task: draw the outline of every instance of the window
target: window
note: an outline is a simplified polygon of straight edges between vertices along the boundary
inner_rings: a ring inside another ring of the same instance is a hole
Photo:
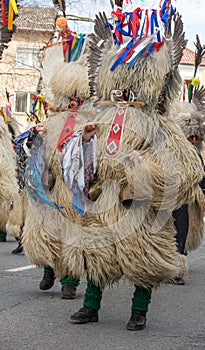
[[[38,48],[20,47],[17,47],[16,58],[16,67],[19,68],[39,68],[40,66],[39,60],[38,56],[39,50]]]
[[[31,109],[32,111],[33,98],[34,94],[29,93],[25,92],[16,92],[15,95],[15,112],[18,113],[30,113]]]

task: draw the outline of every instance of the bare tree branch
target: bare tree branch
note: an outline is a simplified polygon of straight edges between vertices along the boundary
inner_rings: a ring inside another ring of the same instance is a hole
[[[66,18],[68,18],[70,20],[82,21],[91,22],[95,22],[95,20],[88,17],[83,17],[71,14],[67,15],[66,14]]]

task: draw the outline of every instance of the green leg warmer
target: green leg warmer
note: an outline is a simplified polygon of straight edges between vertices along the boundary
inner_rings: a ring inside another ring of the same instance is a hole
[[[136,285],[135,284],[135,289],[132,300],[132,310],[138,310],[146,312],[148,311],[148,306],[151,300],[152,289],[151,288],[149,289],[142,288]]]
[[[88,307],[93,309],[95,310],[99,310],[101,305],[102,293],[102,292],[98,286],[96,286],[87,276],[87,286],[86,291],[84,295],[84,304],[83,302],[84,307]]]
[[[47,272],[54,275],[55,274],[53,269],[49,266],[44,266],[44,272]]]
[[[8,234],[4,231],[0,230],[0,237],[6,237],[7,235]]]
[[[68,276],[64,276],[66,277],[63,277],[60,281],[62,288],[63,289],[65,285],[69,285],[74,287],[78,287],[78,286],[80,282],[80,280],[78,279],[73,278]]]

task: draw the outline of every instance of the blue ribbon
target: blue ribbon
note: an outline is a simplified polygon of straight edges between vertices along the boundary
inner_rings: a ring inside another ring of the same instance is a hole
[[[162,6],[162,12],[163,14],[166,10],[166,8],[168,0],[165,0]]]
[[[38,151],[39,147],[37,146],[32,149],[31,150],[31,157],[28,158],[28,166],[30,181],[27,183],[28,187],[28,191],[31,197],[36,201],[40,199],[41,201],[58,210],[59,210],[65,207],[62,206],[58,206],[56,203],[51,200],[46,196],[44,188],[42,184],[41,178],[41,174],[39,173],[38,164]]]
[[[72,198],[72,206],[82,217],[85,213],[85,205],[82,197],[83,195],[80,190],[76,181],[73,182],[72,193],[73,193]]]
[[[125,59],[129,53],[132,48],[134,47],[133,42],[133,40],[132,40],[127,44],[125,52],[122,52],[122,53],[118,58],[113,65],[110,70],[113,71],[114,71],[119,64],[122,64]],[[136,44],[136,43],[139,41],[135,42],[135,46]]]
[[[166,29],[168,25],[168,20],[170,16],[169,13],[169,9],[166,9],[168,0],[165,0],[162,7],[162,17],[161,19],[165,26]],[[173,15],[175,11],[174,10],[173,6],[171,4],[171,14]]]
[[[29,129],[28,131],[26,131],[19,135],[18,137],[15,141],[16,144],[21,144],[25,139],[29,137],[30,133]]]
[[[125,31],[122,27],[123,23],[120,20],[116,26],[116,30],[120,33],[122,33],[122,35],[131,37],[132,36],[131,33],[131,29],[128,23],[127,22],[128,26],[128,31]],[[115,33],[113,33],[113,37],[116,45],[119,46],[121,45],[121,43],[117,37]],[[105,26],[110,27],[111,31],[115,30],[114,29],[113,25],[108,22],[106,22]]]
[[[154,34],[154,30],[156,26],[157,27],[159,28],[159,26],[156,13],[155,14],[154,9],[151,15],[151,25],[150,23],[151,29],[151,34]],[[157,38],[158,42],[161,42],[160,30],[159,32],[158,30],[157,34]]]
[[[74,48],[71,52],[70,56],[70,60],[71,62],[73,57],[74,57],[73,61],[76,61],[80,56],[82,49],[84,41],[85,35],[81,33],[79,34],[80,38],[77,39],[77,43],[75,48],[74,46]]]
[[[120,42],[113,31],[114,29],[113,25],[111,23],[107,22],[106,22],[105,26],[107,27],[111,27],[110,28],[113,33],[113,37],[114,41],[117,46],[120,46],[122,44]]]
[[[129,66],[127,67],[131,68],[134,64],[136,60],[145,49],[146,51],[146,49],[148,45],[142,49],[141,48],[141,52],[140,50],[139,52],[129,64]]]
[[[9,0],[5,0],[7,1],[5,3],[6,7],[7,12],[9,9]]]
[[[37,104],[38,100],[38,98],[36,98],[33,103],[32,108],[32,113],[35,113],[35,108]]]
[[[153,42],[149,48],[147,48],[147,51],[145,53],[146,56],[150,55],[155,48],[155,44]]]

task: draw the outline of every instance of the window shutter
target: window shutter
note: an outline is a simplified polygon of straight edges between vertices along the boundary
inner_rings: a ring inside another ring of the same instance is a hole
[[[27,112],[27,93],[25,92],[16,92],[15,108],[15,112],[23,112],[23,113]]]

